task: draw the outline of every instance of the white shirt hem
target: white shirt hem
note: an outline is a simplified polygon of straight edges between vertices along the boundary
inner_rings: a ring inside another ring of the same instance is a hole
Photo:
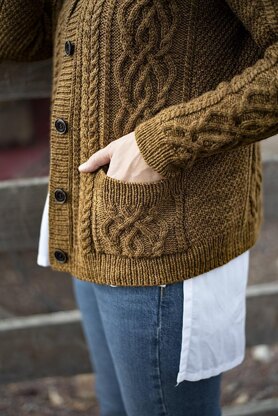
[[[46,267],[50,266],[49,264],[48,257],[46,257],[42,255],[38,255],[37,258],[37,263],[39,266]]]
[[[218,375],[223,372],[227,371],[233,368],[242,363],[245,357],[245,352],[233,360],[225,363],[217,367],[206,370],[202,370],[198,372],[194,373],[190,373],[187,371],[179,372],[177,376],[177,383],[175,387],[181,382],[185,380],[190,381],[197,381],[208,378]]]

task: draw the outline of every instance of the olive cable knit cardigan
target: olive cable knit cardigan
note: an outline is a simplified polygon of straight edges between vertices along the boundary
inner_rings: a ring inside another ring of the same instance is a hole
[[[167,284],[193,277],[226,263],[256,243],[262,219],[262,186],[260,141],[278,132],[278,2],[274,0],[148,0],[137,1],[131,0],[56,0],[0,0],[0,59],[35,60],[53,56],[53,78],[51,116],[51,149],[49,188],[50,199],[49,216],[49,241],[51,266],[56,270],[67,271],[84,280],[117,285],[150,285]],[[91,174],[80,174],[77,169],[90,155],[110,142],[133,130],[140,150],[147,163],[165,177],[154,183],[129,183],[108,177],[104,166]]]

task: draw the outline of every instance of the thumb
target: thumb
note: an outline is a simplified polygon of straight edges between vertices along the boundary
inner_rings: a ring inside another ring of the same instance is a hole
[[[104,148],[99,150],[91,156],[90,157],[87,161],[80,165],[78,168],[80,172],[92,172],[99,168],[99,167],[104,165],[110,162],[111,158],[111,157],[108,146]]]

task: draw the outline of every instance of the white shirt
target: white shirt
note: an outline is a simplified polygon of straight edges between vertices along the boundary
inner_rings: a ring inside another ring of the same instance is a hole
[[[183,309],[182,342],[180,356],[179,370],[177,376],[177,385],[184,380],[195,381],[210,377],[233,368],[241,363],[245,356],[245,328],[246,306],[246,292],[249,264],[249,249],[245,252],[224,265],[211,270],[205,273],[183,281]],[[39,245],[37,260],[37,264],[45,267],[50,266],[48,246],[48,216],[49,194],[47,194],[41,222]]]

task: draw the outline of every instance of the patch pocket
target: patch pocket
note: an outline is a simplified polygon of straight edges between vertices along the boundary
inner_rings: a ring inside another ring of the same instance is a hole
[[[183,251],[188,247],[184,223],[184,179],[183,175],[179,174],[173,178],[162,179],[154,182],[126,182],[107,176],[103,169],[100,169],[96,178],[94,191],[92,213],[92,233],[96,252],[131,257],[153,257]]]

